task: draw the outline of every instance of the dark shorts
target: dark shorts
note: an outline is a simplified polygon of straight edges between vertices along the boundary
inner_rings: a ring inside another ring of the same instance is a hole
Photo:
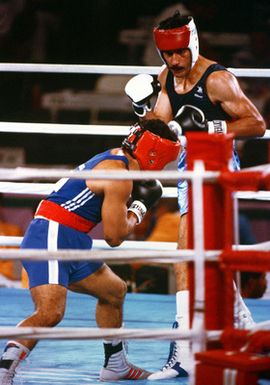
[[[92,239],[86,234],[55,222],[44,219],[34,219],[29,226],[22,241],[21,248],[26,249],[45,249],[53,251],[60,249],[73,249],[90,250],[92,247]],[[30,288],[48,283],[61,285],[67,287],[71,283],[79,281],[85,278],[98,270],[103,264],[103,262],[79,261],[60,261],[52,260],[35,262],[30,260],[22,262],[25,269],[28,275]]]

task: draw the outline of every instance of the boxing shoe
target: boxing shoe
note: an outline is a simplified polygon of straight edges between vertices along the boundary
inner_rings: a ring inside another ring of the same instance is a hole
[[[236,328],[248,330],[252,329],[256,324],[252,317],[250,312],[247,308],[247,310],[241,309],[243,310],[237,311],[239,312],[234,315],[234,327]]]
[[[120,342],[114,346],[110,343],[104,343],[105,356],[105,360],[104,365],[100,372],[100,381],[114,381],[127,379],[128,380],[138,380],[147,379],[151,373],[128,362],[127,356],[124,348],[122,342]]]
[[[5,349],[0,361],[0,385],[13,385],[13,381],[16,371],[16,367],[18,366],[19,362],[26,358],[29,353],[29,351],[26,347],[15,341],[9,341],[5,348]]]
[[[188,375],[187,371],[185,370],[181,367],[180,356],[180,344],[178,341],[174,341],[170,343],[170,349],[168,358],[166,363],[161,370],[158,371],[148,376],[147,380],[158,380],[174,378],[179,377],[187,377]],[[177,329],[179,325],[177,321],[175,321],[172,327]]]
[[[235,293],[234,312],[234,326],[235,328],[246,329],[248,330],[253,328],[256,324],[252,316],[250,311],[246,305],[243,299],[238,290],[237,289]]]
[[[15,371],[11,371],[7,369],[3,368],[0,368],[0,384],[3,385],[13,385],[13,380],[15,373]]]

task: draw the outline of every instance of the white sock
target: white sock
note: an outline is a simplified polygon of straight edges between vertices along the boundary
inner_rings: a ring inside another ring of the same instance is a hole
[[[16,341],[9,341],[6,346],[5,349],[5,350],[1,358],[3,360],[7,360],[5,359],[12,360],[17,360],[19,361],[25,359],[26,357],[29,353],[30,352],[28,348]]]
[[[0,368],[3,368],[11,372],[15,371],[16,368],[20,361],[24,360],[30,352],[28,348],[21,344],[16,341],[9,341],[6,346],[3,354],[2,355],[0,362]]]
[[[105,362],[104,366],[106,369],[114,371],[120,373],[125,373],[128,369],[129,371],[129,366],[125,352],[123,348],[123,344],[120,340],[117,345],[112,345],[111,341],[108,343],[104,342],[105,356]]]
[[[189,290],[181,290],[183,291],[178,291],[176,294],[176,320],[178,323],[180,331],[181,330],[185,329],[189,329],[189,324],[190,320],[189,313]]]
[[[114,346],[118,345],[121,341],[122,340],[115,339],[113,340],[108,341],[110,340],[103,340],[104,344],[112,344],[112,346]]]

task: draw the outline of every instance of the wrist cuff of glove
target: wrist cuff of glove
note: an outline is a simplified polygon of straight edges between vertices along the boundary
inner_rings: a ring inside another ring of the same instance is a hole
[[[151,111],[152,110],[150,105],[149,103],[145,104],[137,104],[134,102],[132,103],[135,114],[140,117],[144,117],[146,114],[146,113]]]
[[[173,120],[168,123],[169,128],[178,136],[178,138],[183,134],[182,129],[179,123],[174,120]]]
[[[129,211],[133,212],[136,216],[138,220],[137,224],[140,224],[147,211],[147,210],[146,206],[140,201],[137,200],[133,201],[128,209],[128,211]]]
[[[222,120],[213,120],[208,122],[208,133],[211,134],[226,134],[227,132],[227,125],[226,121]]]

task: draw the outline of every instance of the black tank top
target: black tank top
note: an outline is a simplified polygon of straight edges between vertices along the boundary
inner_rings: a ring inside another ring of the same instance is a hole
[[[213,72],[222,70],[226,70],[226,68],[219,64],[211,64],[207,69],[202,76],[195,86],[187,93],[181,94],[176,93],[174,89],[173,74],[169,70],[166,80],[166,88],[172,108],[173,116],[175,116],[181,106],[188,104],[197,107],[203,111],[206,119],[209,120],[226,120],[230,121],[231,117],[223,110],[219,104],[216,105],[212,103],[207,94],[206,87],[206,80],[209,75]]]

